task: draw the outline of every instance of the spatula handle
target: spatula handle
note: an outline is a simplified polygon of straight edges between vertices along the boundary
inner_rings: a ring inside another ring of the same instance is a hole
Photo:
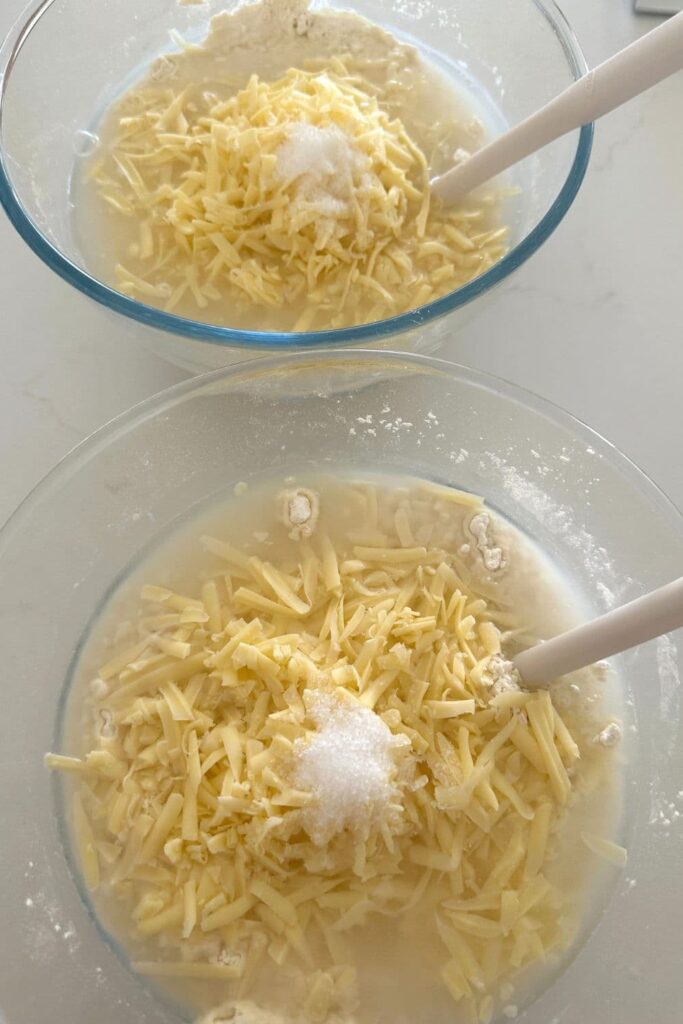
[[[597,119],[663,80],[683,67],[683,12],[674,17],[613,56],[580,79],[538,111],[455,167],[432,182],[433,192],[446,201],[453,201],[565,134]]]
[[[606,614],[525,651],[513,659],[524,683],[530,686],[541,684],[626,650],[683,626],[683,576],[675,581]]]

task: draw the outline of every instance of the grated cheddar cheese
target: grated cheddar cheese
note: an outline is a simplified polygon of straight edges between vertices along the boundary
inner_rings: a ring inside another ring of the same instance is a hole
[[[313,536],[294,536],[284,557],[268,561],[215,536],[201,539],[212,570],[190,595],[154,585],[144,586],[137,641],[107,659],[91,697],[94,722],[107,718],[83,758],[48,755],[47,764],[74,779],[73,828],[87,887],[109,891],[123,904],[132,935],[158,954],[135,963],[144,974],[233,984],[234,999],[258,996],[258,971],[296,966],[305,979],[305,1020],[347,1019],[357,1001],[354,938],[376,919],[411,922],[413,913],[426,914],[442,949],[441,978],[448,993],[477,1020],[488,1021],[499,984],[517,970],[566,946],[572,937],[565,899],[548,878],[547,868],[555,834],[571,801],[580,750],[547,691],[494,690],[490,674],[505,640],[496,623],[510,614],[495,601],[485,574],[480,577],[425,527],[424,508],[466,524],[483,509],[473,495],[423,486],[398,504],[387,522],[381,491],[365,484],[355,491],[365,528],[348,532],[344,543],[327,532],[323,505],[310,490],[320,516]],[[606,840],[583,834],[586,845],[617,863],[624,852]],[[273,510],[273,527],[287,533],[280,494]]]
[[[97,154],[88,174],[116,219],[138,224],[138,239],[116,266],[116,285],[124,294],[172,311],[190,300],[203,318],[217,315],[226,305],[239,317],[251,311],[279,317],[284,329],[301,331],[342,327],[383,319],[426,304],[462,286],[492,266],[506,252],[506,228],[486,224],[495,198],[490,196],[454,210],[443,209],[430,197],[428,160],[411,139],[401,120],[383,109],[370,83],[352,69],[352,58],[331,58],[323,70],[291,70],[272,83],[253,74],[244,88],[225,101],[214,94],[150,81],[128,92],[119,105],[113,138]]]

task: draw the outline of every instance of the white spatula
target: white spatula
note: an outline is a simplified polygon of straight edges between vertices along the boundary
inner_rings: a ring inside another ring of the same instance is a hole
[[[587,623],[529,649],[516,656],[513,663],[527,686],[539,685],[633,647],[683,626],[683,576],[675,581]]]
[[[616,54],[580,79],[541,109],[452,169],[432,180],[432,192],[446,202],[453,202],[559,137],[599,118],[683,68],[683,12]],[[674,124],[671,131],[679,131]]]

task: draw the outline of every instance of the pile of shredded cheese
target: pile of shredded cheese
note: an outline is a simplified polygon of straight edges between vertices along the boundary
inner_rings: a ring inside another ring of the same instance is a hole
[[[293,555],[274,564],[212,536],[202,540],[213,560],[213,575],[188,596],[159,586],[145,585],[137,640],[101,667],[92,698],[96,737],[84,758],[49,754],[48,765],[76,775],[73,824],[88,888],[110,890],[127,906],[133,937],[159,943],[158,956],[135,965],[143,972],[164,976],[238,981],[238,997],[250,994],[261,965],[298,964],[306,979],[302,1019],[317,1021],[352,1010],[355,991],[354,933],[371,920],[427,913],[442,942],[441,978],[455,1000],[467,1006],[475,1020],[489,1020],[498,984],[524,965],[543,959],[570,940],[566,905],[545,874],[553,835],[572,796],[572,778],[581,753],[548,693],[491,686],[501,663],[501,631],[511,614],[483,597],[476,578],[457,555],[428,540],[415,509],[436,496],[400,503],[390,524],[379,523],[377,491],[362,487],[368,538],[333,543],[322,516],[313,536],[292,541]],[[438,489],[439,501],[468,520],[482,512],[481,502],[470,495]],[[601,839],[603,854],[617,857],[619,848]]]
[[[208,317],[227,307],[239,315],[254,309],[277,314],[286,330],[335,328],[378,320],[424,305],[460,287],[493,265],[505,253],[505,227],[486,227],[492,196],[456,210],[439,209],[430,199],[428,162],[400,121],[382,110],[369,85],[334,58],[326,71],[291,70],[275,83],[252,76],[246,87],[227,100],[151,82],[130,91],[121,102],[114,137],[94,162],[89,175],[116,216],[139,223],[139,239],[116,268],[117,287],[125,294],[172,311],[189,298]]]

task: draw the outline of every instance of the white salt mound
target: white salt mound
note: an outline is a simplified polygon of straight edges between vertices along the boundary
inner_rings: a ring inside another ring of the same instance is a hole
[[[280,179],[287,184],[296,183],[297,201],[313,205],[325,216],[342,216],[348,212],[348,202],[353,184],[353,175],[362,165],[362,157],[347,135],[335,126],[322,128],[303,122],[293,124],[289,130],[288,137],[277,150],[277,172]]]
[[[383,720],[370,709],[319,691],[307,691],[304,695],[309,715],[315,724],[316,732],[307,740],[299,740],[295,745],[296,762],[293,781],[297,788],[310,792],[316,797],[316,803],[304,812],[304,827],[315,844],[323,845],[343,830],[353,831],[365,837],[386,815],[387,807],[398,795],[394,751],[410,743],[405,736],[394,736]]]
[[[286,182],[291,182],[305,174],[318,178],[335,175],[344,168],[349,169],[352,165],[352,156],[351,145],[347,137],[336,127],[321,128],[304,122],[293,124],[288,134],[288,139],[279,148],[277,154],[277,164],[279,176]]]

